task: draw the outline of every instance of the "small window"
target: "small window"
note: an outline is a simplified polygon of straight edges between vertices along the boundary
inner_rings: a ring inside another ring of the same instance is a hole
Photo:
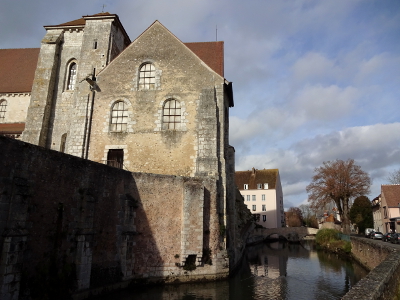
[[[122,101],[117,101],[113,106],[111,112],[111,116],[110,131],[115,132],[122,132],[126,131],[127,127],[128,115],[127,108],[124,102]]]
[[[163,112],[162,128],[165,130],[170,129],[172,130],[181,129],[181,109],[180,102],[174,99],[170,99],[172,100],[168,100],[164,103]]]
[[[250,195],[246,195],[246,200],[249,201],[250,201]]]
[[[252,201],[256,201],[256,195],[252,195]]]
[[[68,72],[68,78],[67,89],[70,90],[74,90],[75,88],[76,79],[77,75],[77,64],[73,62],[73,63],[70,64]]]
[[[252,205],[252,211],[256,211],[256,205]]]
[[[5,115],[7,107],[7,101],[5,100],[0,100],[0,122],[5,120]]]
[[[260,183],[258,184],[257,185],[257,189],[262,189],[262,184]]]
[[[262,205],[262,211],[266,211],[266,205]]]
[[[266,222],[266,215],[264,215],[262,216],[263,222]]]
[[[268,189],[268,183],[264,183],[264,189]]]
[[[65,149],[66,143],[67,135],[66,133],[62,135],[61,139],[60,148],[60,152],[65,153]]]
[[[247,190],[248,190],[248,184],[244,184],[244,189]]]
[[[108,151],[107,160],[107,165],[118,168],[122,169],[123,167],[123,158],[124,154],[123,149],[111,149]]]
[[[265,194],[262,194],[262,201],[265,201]]]
[[[93,49],[97,49],[98,43],[96,38],[93,43]]]
[[[152,63],[147,63],[143,65],[142,65],[139,72],[139,89],[142,90],[155,90],[155,68]]]

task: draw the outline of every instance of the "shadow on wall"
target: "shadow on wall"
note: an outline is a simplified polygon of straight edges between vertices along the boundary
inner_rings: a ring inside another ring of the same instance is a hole
[[[1,298],[24,296],[36,299],[67,299],[72,292],[115,283],[134,278],[156,277],[163,274],[163,266],[175,264],[173,255],[166,261],[167,253],[180,253],[180,234],[169,235],[173,231],[180,232],[181,228],[180,218],[175,216],[180,214],[182,192],[180,198],[173,192],[158,195],[155,187],[165,188],[170,181],[153,174],[135,175],[128,172],[17,141],[0,137],[0,147],[2,151],[0,174],[0,230],[3,234],[0,240],[2,251],[0,271]],[[168,214],[170,208],[176,212],[170,219]],[[163,247],[164,260],[160,253],[159,245]],[[154,232],[164,232],[168,235],[159,234],[155,237]],[[160,211],[164,211],[164,218],[160,218]],[[152,209],[154,213],[146,213],[147,209]],[[142,192],[138,193],[138,181]],[[141,200],[146,197],[146,204]],[[168,206],[171,199],[175,201]]]

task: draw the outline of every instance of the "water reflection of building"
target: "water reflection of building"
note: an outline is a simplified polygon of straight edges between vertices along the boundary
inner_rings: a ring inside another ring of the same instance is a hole
[[[276,279],[280,277],[286,275],[287,262],[288,256],[281,256],[282,244],[277,242],[275,243],[265,244],[261,244],[261,247],[252,247],[251,251],[248,251],[248,256],[247,256],[250,266],[251,273],[255,276],[266,277],[272,279]]]

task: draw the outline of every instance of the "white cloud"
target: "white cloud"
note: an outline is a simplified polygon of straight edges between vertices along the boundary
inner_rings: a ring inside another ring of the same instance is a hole
[[[294,80],[302,82],[306,82],[318,80],[319,81],[324,78],[331,78],[335,70],[333,69],[337,68],[332,60],[330,60],[321,53],[309,52],[304,55],[297,60],[294,64],[292,68],[293,70]]]
[[[297,111],[305,114],[307,120],[324,120],[324,121],[341,118],[350,114],[354,108],[355,103],[360,98],[361,94],[356,88],[352,87],[341,88],[337,86],[333,85],[325,87],[318,85],[316,86],[307,86],[302,89],[294,101]]]
[[[254,167],[258,169],[265,169],[279,168],[284,194],[289,199],[292,204],[305,198],[305,188],[310,183],[315,168],[320,166],[325,161],[339,159],[346,160],[350,158],[355,159],[356,163],[365,171],[370,173],[371,178],[377,181],[372,188],[372,195],[376,194],[388,173],[391,166],[399,164],[400,160],[400,123],[394,123],[390,124],[378,124],[366,126],[347,128],[341,131],[337,131],[327,134],[305,139],[298,142],[288,149],[278,149],[268,148],[261,154],[256,154],[242,155],[236,158],[236,170],[248,170]]]

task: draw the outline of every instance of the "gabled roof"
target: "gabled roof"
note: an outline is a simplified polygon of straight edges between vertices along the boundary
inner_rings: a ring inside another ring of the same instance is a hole
[[[43,27],[58,27],[75,26],[84,26],[86,23],[86,18],[91,17],[95,17],[112,16],[116,16],[115,14],[111,14],[107,12],[104,12],[93,15],[83,16],[82,18],[67,22],[57,25],[48,25]]]
[[[216,42],[205,42],[183,43],[214,71],[223,77],[224,77],[224,41],[220,41]]]
[[[385,199],[388,207],[399,207],[400,201],[400,184],[394,184],[392,185],[382,185],[381,188],[381,194]]]
[[[0,66],[1,70],[0,75],[0,93],[14,93],[31,92],[40,49],[38,48],[27,48],[23,49],[0,49]]]
[[[0,93],[6,93],[31,92],[33,81],[39,54],[40,48],[32,48],[30,49],[0,49]],[[220,76],[224,77],[224,42],[220,41],[216,42],[205,42],[183,43],[208,66]],[[116,17],[119,23],[118,15],[112,14],[107,12],[83,17],[79,19],[57,25],[49,26],[44,26],[47,28],[53,28],[73,26],[84,26],[86,23],[86,19],[108,17]],[[128,41],[130,42],[129,37],[126,35]],[[122,25],[119,26],[123,29]],[[233,107],[233,99],[232,104]]]
[[[258,170],[254,168],[252,170],[244,171],[235,171],[235,182],[239,190],[243,190],[244,184],[248,184],[248,189],[257,189],[257,184],[261,184],[268,183],[268,189],[276,189],[276,185],[279,172],[279,169],[268,169]]]

